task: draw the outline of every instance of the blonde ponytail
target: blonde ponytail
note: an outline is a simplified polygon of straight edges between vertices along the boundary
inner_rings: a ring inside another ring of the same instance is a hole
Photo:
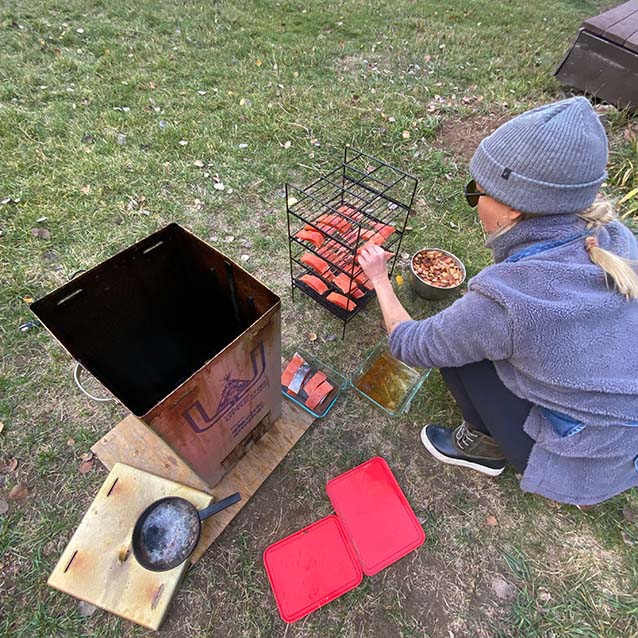
[[[623,258],[607,250],[600,248],[596,236],[588,236],[585,240],[585,247],[592,262],[601,267],[605,274],[606,279],[611,278],[617,290],[628,299],[638,299],[638,273],[635,268],[637,262]],[[616,215],[610,203],[604,200],[595,202],[588,210],[578,216],[587,222],[587,229],[596,229],[616,219]]]

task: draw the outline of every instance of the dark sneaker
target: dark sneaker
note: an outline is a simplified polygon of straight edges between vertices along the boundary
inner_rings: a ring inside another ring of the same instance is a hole
[[[426,425],[421,432],[421,439],[426,449],[437,459],[445,463],[471,468],[490,476],[497,476],[503,472],[507,461],[493,438],[480,432],[464,422],[454,430],[433,424]]]

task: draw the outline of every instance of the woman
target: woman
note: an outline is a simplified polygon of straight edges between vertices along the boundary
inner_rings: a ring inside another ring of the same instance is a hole
[[[440,461],[474,469],[494,477],[502,472],[508,460],[522,476],[521,488],[558,501],[580,505],[595,504],[638,484],[638,275],[635,269],[638,245],[632,233],[616,218],[608,204],[594,201],[606,175],[607,137],[587,98],[577,97],[533,109],[510,120],[481,142],[469,166],[473,179],[465,192],[469,205],[476,207],[495,261],[468,282],[468,292],[445,310],[423,321],[412,321],[392,290],[386,267],[388,253],[368,243],[361,252],[360,264],[375,287],[388,332],[391,352],[410,365],[439,368],[464,417],[463,423],[453,430],[429,423],[420,433],[425,448]]]

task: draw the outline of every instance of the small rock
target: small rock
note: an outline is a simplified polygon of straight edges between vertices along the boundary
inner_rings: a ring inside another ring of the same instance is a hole
[[[118,133],[117,138],[117,143],[120,145],[125,145],[127,142],[127,136],[125,135],[126,134]]]
[[[217,182],[213,184],[213,188],[220,191],[223,191],[225,188],[224,184],[221,182]]]
[[[241,149],[243,149],[248,148],[248,144],[246,143],[241,143],[237,146]]]
[[[202,160],[195,160],[193,163],[194,166],[200,168],[202,168],[206,165],[205,164]]]
[[[517,594],[516,588],[511,584],[505,580],[502,576],[499,575],[494,577],[491,583],[492,590],[500,600],[511,601],[515,599]]]
[[[325,336],[325,341],[328,342],[333,342],[337,340],[338,339],[337,335],[333,334],[332,334]]]
[[[181,146],[186,146],[188,143],[189,142],[185,140],[181,140],[177,143]]]
[[[164,128],[168,125],[167,124],[165,120],[160,120],[159,122],[159,126],[160,128]]]
[[[250,258],[251,257],[247,254],[243,254],[240,256],[240,260],[243,262],[247,262]]]
[[[81,617],[90,617],[96,612],[97,608],[93,605],[84,601],[79,601],[77,607],[78,612]]]

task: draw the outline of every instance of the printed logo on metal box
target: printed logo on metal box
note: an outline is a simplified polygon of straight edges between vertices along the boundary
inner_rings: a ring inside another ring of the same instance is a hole
[[[198,399],[181,413],[189,425],[196,433],[202,433],[208,430],[222,419],[230,420],[238,413],[265,388],[269,386],[269,378],[265,375],[266,367],[265,347],[262,341],[250,354],[253,376],[249,379],[232,378],[229,372],[224,379],[224,386],[217,409],[213,415],[209,414]],[[241,432],[263,408],[264,404],[260,401],[242,419],[232,426],[231,433],[236,438]]]

